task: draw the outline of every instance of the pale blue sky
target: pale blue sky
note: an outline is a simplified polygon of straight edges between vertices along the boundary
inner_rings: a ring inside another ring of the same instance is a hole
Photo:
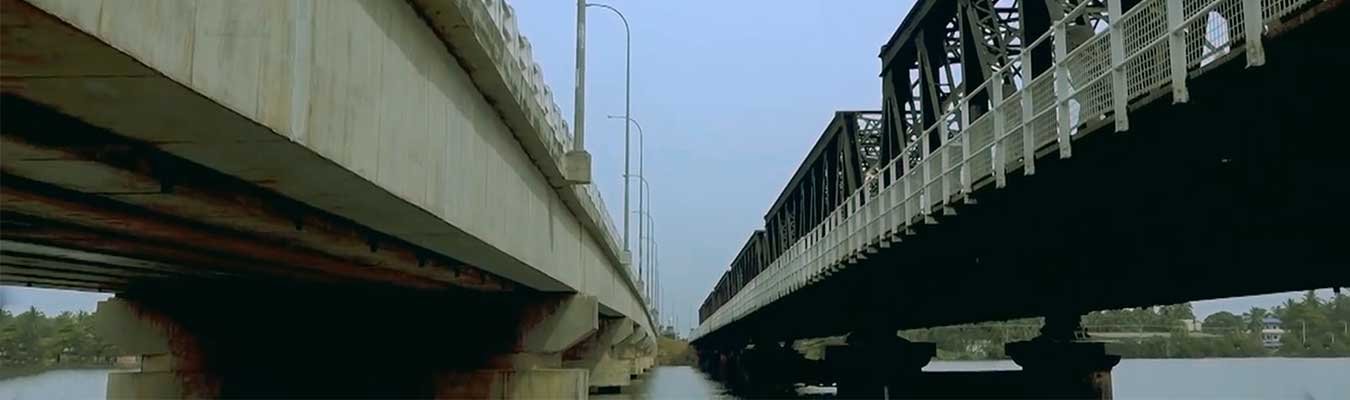
[[[633,29],[632,114],[647,130],[646,174],[653,187],[653,208],[669,313],[679,318],[681,332],[695,324],[695,309],[751,232],[763,226],[763,214],[837,109],[878,109],[880,101],[879,48],[898,25],[912,2],[900,0],[823,1],[614,0],[608,3],[625,12]],[[592,8],[588,14],[587,143],[594,159],[594,177],[617,223],[622,212],[623,123],[605,116],[623,114],[623,27],[610,11]],[[575,3],[570,0],[514,0],[519,25],[533,45],[534,55],[568,120],[573,108]],[[95,303],[107,295],[0,287],[0,306],[15,311],[34,305],[47,312],[77,309],[92,310]],[[1266,307],[1282,302],[1289,293],[1196,303],[1198,316],[1221,310],[1243,311],[1254,305]],[[637,137],[634,131],[635,174]],[[636,218],[632,238],[636,242]]]
[[[880,103],[879,50],[908,10],[909,0],[834,1],[725,1],[697,0],[665,1],[613,0],[608,3],[625,13],[632,27],[632,115],[647,130],[645,173],[652,187],[653,207],[667,309],[678,316],[682,330],[692,326],[696,308],[751,232],[763,226],[763,215],[837,109],[877,109]],[[613,216],[622,216],[623,124],[605,117],[624,112],[624,34],[622,22],[609,10],[588,9],[587,144],[593,156],[593,175]],[[532,42],[534,55],[568,120],[572,120],[575,52],[575,2],[568,0],[520,0],[512,2],[522,31]],[[636,219],[632,239],[636,243]]]

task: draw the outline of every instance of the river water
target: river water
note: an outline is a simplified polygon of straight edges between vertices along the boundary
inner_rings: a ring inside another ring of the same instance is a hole
[[[1295,400],[1350,399],[1350,358],[1325,359],[1254,358],[1250,359],[1216,359],[1124,360],[1113,371],[1114,392],[1117,399],[1288,399]],[[0,381],[0,400],[103,400],[107,379],[106,370],[63,370]],[[708,379],[701,373],[689,367],[659,367],[620,394],[591,396],[597,399],[617,400],[640,399],[733,399],[722,386]],[[1008,361],[943,362],[935,360],[925,370],[976,370],[1017,369],[1016,365]]]

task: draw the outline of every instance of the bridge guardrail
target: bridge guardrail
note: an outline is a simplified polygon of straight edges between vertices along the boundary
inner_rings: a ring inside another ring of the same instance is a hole
[[[1006,185],[1006,173],[1019,168],[1027,175],[1034,174],[1036,157],[1056,150],[1061,158],[1072,157],[1072,140],[1111,122],[1116,131],[1128,130],[1128,108],[1155,100],[1170,84],[1173,102],[1187,102],[1186,81],[1207,72],[1210,64],[1228,62],[1238,54],[1235,46],[1242,43],[1249,67],[1265,64],[1261,37],[1266,26],[1317,0],[1146,0],[1122,13],[1120,0],[1107,0],[1110,24],[1070,51],[1065,22],[1084,12],[1087,1],[1078,5],[1022,51],[1021,68],[1030,72],[1032,47],[1053,46],[1053,69],[1027,82],[1013,78],[1016,90],[1005,96],[1003,83],[1010,74],[1011,64],[995,70],[989,79],[964,93],[992,92],[993,108],[971,122],[969,98],[962,98],[899,155],[878,171],[879,190],[863,184],[823,221],[799,239],[696,328],[691,337],[697,339],[799,289],[819,281],[889,244],[893,237],[910,233],[909,226],[936,222],[930,215],[955,201],[964,201],[974,190],[992,183],[997,189]],[[941,144],[926,155],[931,134],[936,132]]]
[[[470,75],[485,96],[493,100],[513,134],[575,215],[582,220],[582,225],[600,241],[620,274],[628,278],[630,291],[638,298],[642,298],[634,272],[621,264],[623,251],[616,227],[597,189],[592,184],[568,186],[563,175],[562,161],[567,150],[571,148],[573,137],[568,124],[555,102],[551,88],[545,83],[540,66],[533,60],[531,43],[518,31],[514,9],[504,0],[411,0],[463,64],[470,64]]]

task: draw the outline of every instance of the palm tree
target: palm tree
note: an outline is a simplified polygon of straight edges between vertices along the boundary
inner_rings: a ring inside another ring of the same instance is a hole
[[[1243,314],[1249,332],[1259,332],[1263,326],[1263,320],[1268,314],[1267,310],[1259,307],[1252,307],[1248,312]]]

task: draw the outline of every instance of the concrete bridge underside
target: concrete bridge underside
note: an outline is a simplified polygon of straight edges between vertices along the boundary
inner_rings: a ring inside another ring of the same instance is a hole
[[[101,324],[126,351],[145,356],[142,372],[110,378],[110,396],[468,396],[472,397],[585,396],[588,387],[620,387],[650,365],[655,345],[651,318],[593,189],[561,184],[559,151],[569,140],[537,98],[549,96],[528,59],[528,43],[515,33],[510,8],[499,2],[267,1],[7,0],[3,1],[3,200],[0,283],[118,293]]]

